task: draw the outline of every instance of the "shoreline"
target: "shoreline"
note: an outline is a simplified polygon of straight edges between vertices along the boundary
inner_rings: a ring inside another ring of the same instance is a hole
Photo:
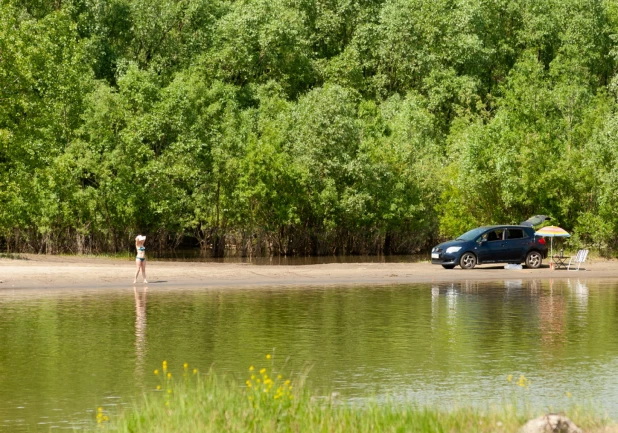
[[[343,263],[304,265],[257,265],[245,263],[189,262],[160,261],[152,260],[147,262],[148,286],[152,288],[244,288],[274,286],[297,286],[384,285],[440,282],[550,279],[603,279],[618,278],[618,260],[595,259],[584,263],[580,271],[552,270],[545,263],[538,269],[506,270],[503,264],[479,266],[472,270],[455,269],[447,270],[427,262],[407,263]],[[145,285],[140,282],[134,285],[135,265],[134,260],[72,256],[20,255],[20,259],[0,258],[0,291],[23,289],[122,288]]]

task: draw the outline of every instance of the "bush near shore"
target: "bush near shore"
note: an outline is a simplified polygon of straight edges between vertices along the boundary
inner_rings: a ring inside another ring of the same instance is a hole
[[[338,433],[361,432],[467,432],[515,432],[528,420],[545,413],[527,408],[515,401],[486,409],[463,407],[447,410],[421,406],[411,402],[368,399],[361,404],[347,402],[334,395],[327,397],[315,397],[302,375],[294,380],[287,379],[270,368],[250,368],[245,382],[241,384],[229,377],[211,372],[203,376],[195,369],[191,370],[186,363],[179,380],[170,372],[165,361],[162,368],[153,372],[162,379],[154,392],[147,393],[129,409],[119,413],[99,407],[96,413],[96,426],[91,431],[111,431],[126,433],[265,432],[321,432]],[[567,414],[577,425],[591,432],[618,432],[612,421],[595,414],[593,410],[572,406]]]
[[[129,250],[137,233],[148,234],[149,248],[199,247],[214,254],[271,255],[411,253],[481,224],[518,223],[539,212],[572,233],[572,248],[589,244],[601,249],[618,247],[618,214],[614,209],[618,192],[618,2],[610,0],[486,0],[299,0],[124,0],[84,1],[2,0],[0,10],[0,251],[93,254]]]

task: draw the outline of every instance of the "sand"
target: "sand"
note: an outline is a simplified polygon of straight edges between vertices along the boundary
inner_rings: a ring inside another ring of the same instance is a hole
[[[401,284],[476,280],[483,281],[521,279],[565,279],[570,278],[601,279],[618,278],[618,260],[603,260],[597,259],[585,263],[579,272],[550,269],[546,263],[540,269],[505,270],[503,265],[483,265],[471,270],[454,269],[450,271],[426,262],[416,263],[346,263],[307,265],[260,265],[237,263],[174,262],[147,260],[148,287],[242,288],[270,286],[303,286]],[[70,256],[20,255],[21,259],[0,258],[0,290],[30,289],[111,288],[132,287],[135,265],[134,260]],[[142,285],[140,276],[137,286]]]

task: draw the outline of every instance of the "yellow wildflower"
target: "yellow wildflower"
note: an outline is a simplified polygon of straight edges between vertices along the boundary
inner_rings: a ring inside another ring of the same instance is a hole
[[[270,360],[271,359],[271,355],[269,354],[267,354],[266,357],[267,360]]]
[[[100,424],[103,422],[108,420],[109,418],[105,415],[103,413],[103,409],[102,407],[98,407],[97,409],[97,413],[96,418],[98,424]]]
[[[250,366],[249,369],[249,371],[254,371],[254,366]]]
[[[263,367],[260,371],[259,370],[260,374],[264,374],[267,370],[264,368]]]
[[[171,379],[172,375],[172,373],[170,372],[168,373],[167,374],[167,378],[170,379]]]
[[[183,367],[185,370],[188,369],[188,365],[189,367],[188,363],[184,363],[183,366]]]
[[[507,377],[507,381],[510,382],[512,381],[513,377],[512,373],[511,375],[510,373]]]
[[[159,374],[159,370],[157,369],[155,369],[154,372],[155,375],[158,375]]]
[[[529,382],[527,378],[526,379],[524,375],[521,375],[518,381],[518,385],[521,387],[527,387]]]

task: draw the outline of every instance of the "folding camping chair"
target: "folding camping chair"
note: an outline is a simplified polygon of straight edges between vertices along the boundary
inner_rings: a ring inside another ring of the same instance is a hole
[[[585,262],[586,259],[589,252],[589,250],[579,250],[576,256],[571,257],[568,264],[567,269],[567,270],[571,270],[570,268],[571,264],[575,265],[576,262],[577,264],[577,269],[573,269],[573,271],[578,271],[580,268],[581,263]]]

